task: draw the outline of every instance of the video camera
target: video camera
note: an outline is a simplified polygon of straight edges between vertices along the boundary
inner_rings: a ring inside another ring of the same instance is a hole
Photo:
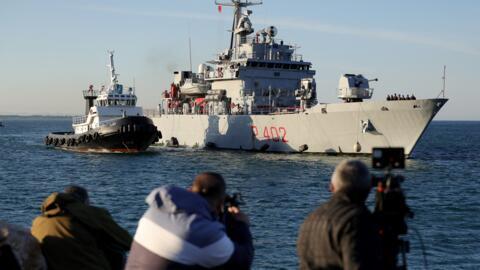
[[[400,236],[408,234],[406,218],[413,218],[413,213],[406,203],[406,199],[400,184],[404,181],[403,175],[395,175],[390,172],[394,169],[405,169],[405,156],[403,148],[374,148],[372,151],[372,167],[376,169],[385,169],[386,173],[381,176],[372,175],[372,186],[376,187],[375,207],[374,216],[379,226],[379,233],[382,240],[383,259],[384,269],[407,269],[406,255],[409,251],[409,242]],[[397,267],[398,256],[400,253],[402,257],[402,264]]]

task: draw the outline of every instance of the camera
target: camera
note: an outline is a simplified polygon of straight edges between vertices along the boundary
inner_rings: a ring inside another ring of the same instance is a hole
[[[384,269],[407,269],[406,255],[409,251],[409,242],[400,237],[408,233],[408,227],[406,222],[406,218],[413,218],[413,213],[407,205],[406,200],[401,184],[404,180],[403,175],[395,175],[391,173],[392,169],[405,169],[405,156],[403,148],[374,148],[372,151],[372,167],[378,169],[386,169],[386,174],[379,176],[372,175],[372,186],[376,187],[375,206],[374,217],[379,227],[379,234],[382,240]],[[399,255],[401,255],[402,261],[401,265],[397,265]]]
[[[237,192],[238,193],[227,194],[224,201],[224,205],[225,209],[228,209],[230,207],[239,207],[240,205],[244,205],[244,200],[243,202],[242,194]]]
[[[372,167],[376,169],[383,169],[387,168],[394,169],[405,169],[405,159],[404,148],[373,148],[372,153]]]
[[[223,208],[223,212],[220,216],[220,217],[219,221],[223,224],[225,225],[227,235],[232,238],[235,239],[236,235],[235,231],[236,231],[236,222],[232,215],[228,210],[228,208],[233,207],[238,207],[245,204],[241,193],[234,193],[230,194],[227,194],[224,201]]]

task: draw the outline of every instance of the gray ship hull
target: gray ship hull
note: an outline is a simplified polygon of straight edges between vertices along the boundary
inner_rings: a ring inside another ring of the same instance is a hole
[[[339,154],[371,154],[372,147],[403,147],[407,155],[411,154],[416,144],[435,115],[447,101],[447,99],[423,99],[421,100],[373,101],[346,103],[319,104],[300,113],[257,115],[202,115],[186,114],[182,115],[166,114],[152,117],[153,122],[163,134],[163,138],[158,142],[162,145],[170,145],[202,148],[207,147],[222,149],[230,149],[279,152],[301,152]]]

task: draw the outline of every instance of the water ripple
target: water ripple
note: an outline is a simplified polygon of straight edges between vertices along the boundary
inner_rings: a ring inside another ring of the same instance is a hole
[[[208,170],[220,172],[227,178],[229,190],[242,192],[247,203],[244,208],[251,218],[256,252],[254,269],[297,269],[296,242],[299,226],[310,211],[329,198],[328,185],[330,176],[335,165],[344,158],[318,155],[296,155],[219,151],[150,149],[147,153],[136,155],[114,154],[83,154],[49,149],[42,145],[42,138],[51,130],[69,130],[70,118],[37,118],[15,117],[3,119],[6,127],[0,129],[0,145],[3,151],[0,158],[0,218],[28,227],[38,213],[42,200],[53,191],[60,191],[66,185],[73,183],[85,186],[90,190],[93,203],[109,209],[117,221],[133,233],[141,216],[146,209],[145,198],[151,189],[167,183],[187,187],[196,173]],[[480,146],[480,122],[433,122],[414,153],[414,158],[407,161],[407,168],[403,173],[406,178],[405,186],[409,203],[417,216],[408,223],[419,231],[424,238],[430,269],[480,269],[480,182],[480,158],[477,150]],[[411,234],[412,250],[408,256],[410,269],[422,269],[422,254],[419,241],[415,234]],[[368,162],[368,158],[362,157],[364,161]]]

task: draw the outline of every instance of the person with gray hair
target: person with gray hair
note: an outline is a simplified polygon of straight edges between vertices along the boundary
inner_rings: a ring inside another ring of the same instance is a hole
[[[300,229],[297,247],[300,269],[381,269],[381,252],[379,232],[371,213],[366,207],[365,203],[371,188],[371,177],[367,166],[359,160],[346,160],[338,164],[331,178],[330,191],[333,193],[331,199],[319,207],[307,217]]]

